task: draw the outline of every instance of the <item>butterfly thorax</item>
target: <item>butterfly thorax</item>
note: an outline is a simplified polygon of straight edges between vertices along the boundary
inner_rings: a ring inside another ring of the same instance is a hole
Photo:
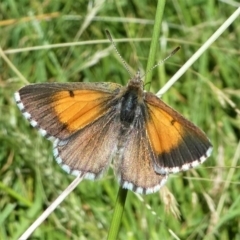
[[[143,87],[143,83],[138,74],[135,77],[130,80],[127,87],[122,96],[121,106],[120,115],[120,121],[128,125],[132,123],[134,120],[134,118],[138,116],[141,108],[140,106],[143,102],[143,94],[144,96]]]

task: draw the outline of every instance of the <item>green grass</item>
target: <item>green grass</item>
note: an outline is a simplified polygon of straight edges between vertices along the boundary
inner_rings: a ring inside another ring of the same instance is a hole
[[[118,239],[174,239],[169,229],[181,239],[240,239],[240,217],[239,196],[240,174],[239,168],[240,150],[240,118],[238,113],[240,104],[240,72],[239,61],[240,22],[238,18],[224,33],[163,97],[165,101],[205,131],[214,145],[214,151],[206,163],[196,169],[171,176],[166,185],[160,192],[143,197],[144,203],[137,198],[133,193],[129,191]],[[88,82],[107,81],[126,84],[129,76],[116,54],[112,50],[104,32],[107,27],[116,40],[119,51],[134,72],[139,68],[143,73],[146,69],[156,7],[151,1],[107,1],[96,7],[83,1],[26,1],[15,1],[5,0],[0,3],[0,45],[9,59],[29,83],[58,81],[63,82],[84,81]],[[69,184],[74,179],[63,171],[53,159],[51,143],[39,135],[22,116],[13,99],[13,93],[27,83],[0,57],[0,239],[17,239],[44,210]],[[151,92],[157,92],[164,84],[191,56],[236,9],[226,3],[213,1],[192,1],[167,1],[164,11],[164,23],[161,33],[160,49],[157,53],[156,62],[164,58],[177,46],[181,45],[181,50],[162,65],[153,70]],[[84,180],[40,227],[35,231],[30,239],[106,239],[118,190],[118,185],[111,170],[101,180],[94,182]],[[41,21],[41,14],[48,14],[56,12],[60,13]],[[60,43],[71,43],[67,46],[53,46]],[[38,50],[26,50],[36,46],[41,46]],[[21,50],[15,54],[8,51],[13,49]],[[85,43],[74,47],[74,42]],[[50,49],[42,49],[47,45],[51,45]],[[178,210],[181,218],[177,218]],[[12,23],[9,19],[17,20]],[[150,205],[150,211],[146,204]],[[150,212],[155,211],[156,215]]]

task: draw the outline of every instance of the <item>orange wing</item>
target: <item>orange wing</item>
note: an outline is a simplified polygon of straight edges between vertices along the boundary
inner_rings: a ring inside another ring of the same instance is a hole
[[[64,139],[78,130],[83,128],[108,112],[111,105],[111,101],[122,86],[114,83],[46,83],[44,84],[33,84],[24,87],[15,93],[15,98],[19,107],[23,114],[30,122],[33,127],[37,127],[42,135],[51,138],[55,138]]]
[[[180,114],[171,108],[154,95],[150,93],[146,93],[145,98],[147,109],[146,122],[147,134],[152,148],[156,156],[153,158],[155,171],[162,174],[167,174],[189,169],[189,168],[194,167],[206,160],[206,158],[211,154],[212,146],[205,134],[197,127],[192,123],[186,119]]]

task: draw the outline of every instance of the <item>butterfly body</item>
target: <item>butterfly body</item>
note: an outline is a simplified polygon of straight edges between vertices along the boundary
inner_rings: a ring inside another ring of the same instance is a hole
[[[57,161],[65,171],[74,175],[82,175],[86,178],[93,179],[99,178],[106,171],[113,159],[115,173],[119,182],[123,187],[139,193],[154,193],[165,183],[169,173],[173,173],[194,167],[203,162],[210,154],[212,148],[211,144],[203,132],[190,122],[151,93],[143,91],[143,83],[138,74],[129,81],[128,86],[123,86],[113,83],[50,83],[29,85],[19,90],[15,95],[16,102],[23,114],[30,122],[32,126],[38,128],[42,135],[54,141],[54,155]]]

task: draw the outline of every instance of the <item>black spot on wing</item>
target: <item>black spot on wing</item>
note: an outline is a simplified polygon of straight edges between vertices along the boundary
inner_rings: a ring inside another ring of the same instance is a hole
[[[174,125],[176,121],[175,119],[172,119],[171,122],[172,125]]]
[[[69,93],[70,97],[74,97],[74,92],[71,90],[69,90]]]

